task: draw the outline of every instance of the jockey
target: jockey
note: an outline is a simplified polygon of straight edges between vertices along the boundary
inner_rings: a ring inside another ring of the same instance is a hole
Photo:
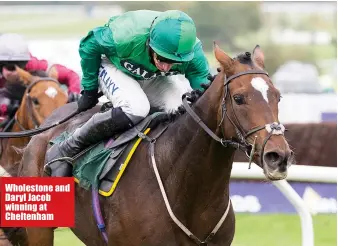
[[[201,89],[201,83],[206,83],[210,72],[208,62],[204,54],[200,40],[196,36],[196,28],[192,19],[186,13],[176,10],[171,10],[163,12],[144,10],[138,10],[111,17],[106,25],[92,29],[80,42],[79,51],[83,73],[82,84],[84,90],[83,95],[78,102],[78,112],[87,110],[95,106],[98,102],[98,90],[100,89],[113,105],[108,111],[96,113],[82,126],[77,129],[69,138],[59,144],[53,145],[47,153],[46,162],[62,157],[72,157],[88,146],[110,137],[116,133],[130,129],[148,115],[151,107],[157,108],[163,111],[169,112],[177,109],[182,103],[182,95],[192,89]],[[52,176],[72,176],[72,167],[61,161],[56,161],[47,166],[45,171]]]
[[[33,56],[29,51],[27,42],[21,35],[13,33],[5,33],[0,35],[0,90],[3,90],[0,94],[0,115],[3,117],[8,115],[11,107],[8,103],[8,99],[4,95],[8,94],[8,90],[6,94],[5,82],[14,82],[18,81],[18,75],[15,69],[15,65],[27,71],[40,70],[45,71],[48,73],[53,72],[57,79],[61,84],[65,84],[68,88],[68,94],[69,102],[77,100],[80,92],[80,79],[77,73],[62,65],[58,64],[50,64],[45,60],[40,60]]]

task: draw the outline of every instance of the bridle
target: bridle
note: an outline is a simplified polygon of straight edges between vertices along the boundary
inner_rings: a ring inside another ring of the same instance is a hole
[[[36,113],[34,110],[33,100],[31,96],[30,95],[31,90],[34,86],[40,82],[45,81],[51,81],[57,83],[58,86],[60,86],[59,82],[56,80],[52,78],[46,77],[48,78],[43,77],[45,78],[38,78],[27,86],[26,93],[25,91],[26,97],[26,103],[25,105],[27,110],[28,116],[33,123],[35,128],[38,128],[40,124],[38,120],[37,121]],[[28,130],[23,127],[23,126],[19,121],[17,117],[17,116],[18,110],[15,114],[14,118],[16,123],[18,124],[22,131],[23,130]]]
[[[250,129],[246,134],[241,126],[237,117],[231,101],[231,108],[235,116],[236,124],[231,119],[226,108],[226,101],[230,92],[228,87],[231,81],[241,76],[251,74],[262,74],[268,76],[267,72],[260,70],[250,70],[235,74],[224,80],[225,91],[222,100],[221,109],[222,107],[222,117],[218,127],[220,127],[224,121],[225,115],[235,128],[238,140],[228,140],[224,138],[224,131],[223,134],[223,138],[218,137],[199,117],[190,106],[188,100],[192,101],[191,93],[187,93],[182,96],[183,101],[183,105],[187,112],[199,125],[210,136],[225,147],[232,147],[244,151],[249,158],[249,169],[255,152],[255,139],[253,143],[251,143],[246,139],[253,134],[261,130],[266,129],[269,134],[265,139],[261,151],[261,164],[262,166],[264,149],[266,144],[272,135],[277,135],[284,134],[285,129],[283,125],[275,122]],[[138,136],[149,142],[149,153],[158,184],[168,212],[170,217],[177,226],[191,239],[198,245],[202,246],[207,245],[217,232],[224,222],[229,212],[231,201],[229,196],[228,205],[219,221],[207,237],[203,240],[200,239],[191,232],[175,215],[172,210],[161,179],[157,166],[155,158],[155,144],[158,137],[166,130],[168,126],[165,126],[155,137],[151,138],[140,132]]]
[[[253,143],[251,143],[246,139],[253,134],[261,130],[266,129],[269,134],[264,140],[262,147],[259,154],[260,156],[260,161],[259,165],[262,166],[263,164],[263,157],[264,151],[266,144],[272,135],[283,135],[285,130],[284,126],[278,122],[269,123],[262,126],[255,127],[251,129],[245,133],[236,115],[232,102],[230,94],[229,86],[230,82],[239,77],[244,75],[255,74],[262,74],[268,76],[268,73],[262,70],[248,70],[233,75],[225,79],[224,83],[225,91],[222,99],[222,103],[221,107],[222,111],[222,117],[219,125],[220,127],[223,122],[226,115],[228,119],[234,127],[237,135],[238,139],[227,140],[223,138],[218,137],[213,131],[209,129],[199,117],[193,110],[190,106],[188,102],[189,94],[185,94],[183,97],[183,105],[186,110],[199,125],[215,140],[220,143],[225,147],[231,147],[242,150],[246,154],[249,159],[249,169],[255,153],[255,146],[256,136]],[[226,101],[229,95],[230,98],[231,108],[237,124],[231,119],[226,108]],[[224,131],[223,134],[224,137]]]

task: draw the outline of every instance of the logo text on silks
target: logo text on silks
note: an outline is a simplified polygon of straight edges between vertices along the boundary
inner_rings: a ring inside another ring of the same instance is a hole
[[[165,72],[159,71],[155,72],[147,71],[142,65],[138,64],[134,64],[130,61],[126,60],[121,60],[121,65],[132,74],[137,75],[141,77],[145,80],[148,80],[153,79],[159,76],[170,76],[179,74],[179,71],[173,71]]]
[[[111,77],[107,75],[107,73],[106,69],[102,66],[101,67],[101,71],[99,75],[100,79],[104,82],[107,88],[107,90],[111,92],[111,94],[115,94],[113,93],[120,87],[117,87],[117,86],[113,81]]]

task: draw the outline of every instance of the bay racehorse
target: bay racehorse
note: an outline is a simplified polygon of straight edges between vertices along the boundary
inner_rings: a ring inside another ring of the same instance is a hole
[[[231,245],[235,231],[235,217],[229,194],[229,184],[234,154],[238,148],[248,152],[255,163],[260,166],[268,180],[278,180],[287,178],[288,167],[293,163],[293,155],[284,136],[284,126],[278,121],[278,105],[280,94],[264,70],[264,54],[258,45],[252,53],[247,52],[232,59],[214,43],[214,54],[220,65],[220,71],[204,93],[195,91],[183,97],[183,108],[148,134],[149,138],[142,141],[132,159],[113,196],[107,197],[100,196],[99,201],[106,226],[108,245],[120,246],[161,245],[171,246],[184,245]],[[75,116],[71,122],[65,123],[33,137],[24,152],[19,176],[43,176],[45,155],[49,141],[61,133],[75,128],[90,118],[93,113],[99,111],[99,106]],[[107,245],[97,226],[92,210],[91,201],[91,192],[75,185],[75,227],[71,229],[79,239],[87,245]],[[29,246],[46,246],[53,245],[53,228],[27,228]],[[58,120],[76,109],[75,104],[68,104],[56,110],[47,121],[51,122]]]
[[[47,117],[57,108],[67,103],[68,98],[63,90],[57,80],[51,77],[47,77],[47,73],[43,76],[34,76],[30,73],[17,67],[17,71],[20,77],[18,85],[24,87],[25,91],[22,98],[21,103],[14,117],[11,122],[8,122],[8,127],[7,131],[14,132],[18,132],[35,128],[42,124]],[[23,149],[26,146],[30,139],[29,137],[25,137],[19,138],[0,139],[0,144],[1,150],[0,155],[0,166],[1,176],[16,176],[18,171],[18,167],[22,157]],[[25,232],[20,228],[13,228],[9,229],[4,229],[11,242],[15,245],[20,244],[21,246],[25,245],[23,236]],[[3,245],[4,242],[0,242],[0,246]],[[37,74],[41,74],[41,72],[34,72]]]

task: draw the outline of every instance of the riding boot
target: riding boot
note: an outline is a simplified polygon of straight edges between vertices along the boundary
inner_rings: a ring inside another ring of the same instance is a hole
[[[46,163],[61,157],[73,157],[87,147],[98,142],[113,136],[116,133],[132,128],[134,125],[128,116],[123,112],[121,108],[113,108],[105,112],[99,112],[95,114],[82,126],[76,129],[74,133],[61,143],[53,145],[46,154]],[[45,171],[49,176],[58,177],[71,177],[72,175],[73,166],[64,160],[60,160],[51,163],[45,166]]]

